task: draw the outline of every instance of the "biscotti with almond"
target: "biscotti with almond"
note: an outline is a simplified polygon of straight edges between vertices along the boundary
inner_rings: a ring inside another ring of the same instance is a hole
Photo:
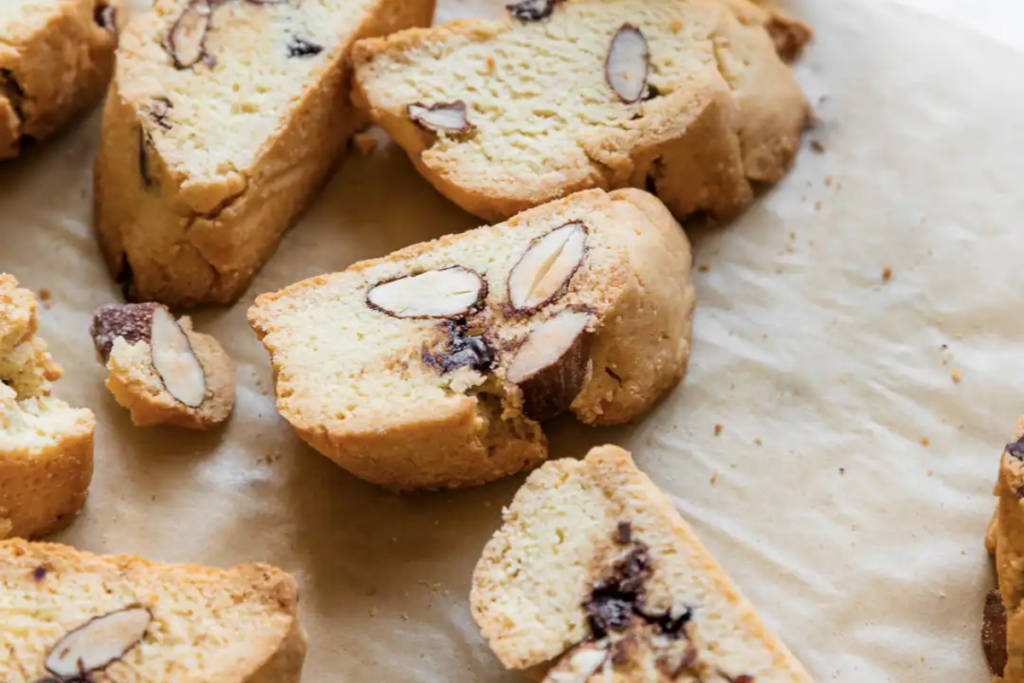
[[[773,634],[671,504],[671,500],[636,467],[629,453],[613,445],[593,448],[584,460],[565,459],[549,462],[531,474],[504,513],[504,524],[486,546],[474,572],[470,599],[473,616],[494,653],[508,669],[545,669],[544,683],[673,683],[811,683],[810,675],[778,637]]]
[[[93,438],[95,419],[91,410],[74,408],[51,395],[52,382],[60,378],[63,371],[54,361],[45,342],[36,335],[38,324],[37,303],[32,293],[20,287],[13,276],[0,273],[0,539],[12,536],[32,538],[57,530],[73,520],[85,503],[93,472]]]
[[[41,140],[48,137],[83,111],[99,102],[113,74],[119,24],[126,20],[122,0],[4,0],[0,5],[0,159],[17,157],[21,150],[22,142],[28,139]]]
[[[0,542],[0,617],[5,647],[0,648],[0,679],[12,683],[35,683],[41,681],[120,681],[248,683],[299,683],[306,650],[306,638],[297,618],[297,586],[291,575],[266,564],[247,564],[228,569],[154,563],[131,555],[100,556],[58,544],[33,543],[18,540]]]
[[[101,144],[96,163],[95,222],[106,262],[132,300],[179,305],[232,302],[237,299],[324,181],[362,117],[347,105],[350,48],[356,39],[430,23],[434,0],[335,0],[292,2],[245,0],[156,0],[152,10],[134,17],[121,37],[116,75],[105,107]]]
[[[622,424],[642,414],[684,377],[690,347],[694,292],[690,277],[691,255],[686,237],[664,205],[647,192],[592,190],[525,212],[510,221],[406,248],[383,258],[355,264],[346,271],[305,280],[279,292],[258,297],[248,316],[252,326],[270,353],[275,374],[278,410],[309,444],[357,476],[396,491],[478,485],[538,464],[548,453],[540,422],[568,411],[587,424]]]
[[[211,430],[230,416],[236,398],[234,363],[214,337],[194,331],[188,315],[177,320],[165,306],[154,303],[137,304],[110,304],[96,311],[90,331],[98,354],[109,372],[106,385],[120,405],[128,409],[135,426],[170,424],[198,430]]]
[[[353,53],[355,70],[353,99],[404,148],[423,176],[460,207],[488,220],[504,219],[520,211],[586,188],[645,188],[657,194],[678,218],[700,211],[728,217],[753,199],[752,183],[778,181],[792,162],[808,119],[808,105],[792,73],[776,50],[795,55],[810,35],[804,26],[744,0],[526,0],[510,6],[502,21],[465,21],[358,42]]]

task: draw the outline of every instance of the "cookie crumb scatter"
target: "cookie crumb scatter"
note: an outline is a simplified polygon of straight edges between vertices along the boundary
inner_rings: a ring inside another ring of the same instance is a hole
[[[962,372],[960,368],[954,368],[951,373],[951,377],[954,383],[959,384],[962,379]]]
[[[50,290],[44,288],[39,290],[39,297],[41,301],[44,308],[48,309],[52,307],[54,303],[52,295]]]
[[[354,135],[353,140],[354,144],[359,152],[361,156],[368,156],[372,154],[376,148],[377,142],[376,138],[370,132],[362,132]]]
[[[810,141],[810,146],[813,151],[817,153],[824,153],[827,149],[827,145],[823,142],[819,140],[815,139]]]
[[[882,274],[882,278],[883,282],[888,282],[891,280],[893,273],[891,266],[886,265],[883,269]]]
[[[714,435],[717,436],[721,434],[724,427],[720,424],[715,424],[714,429]]]
[[[926,437],[922,437],[920,440],[921,445],[927,448],[930,444],[930,440]]]

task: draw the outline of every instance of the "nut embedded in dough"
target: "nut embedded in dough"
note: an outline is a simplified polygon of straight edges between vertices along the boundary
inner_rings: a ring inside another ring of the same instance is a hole
[[[646,92],[648,72],[650,67],[650,52],[646,38],[639,28],[630,24],[624,24],[616,33],[611,42],[605,64],[605,79],[623,103],[634,103],[640,100]]]
[[[192,0],[173,25],[167,37],[166,45],[176,67],[180,69],[185,69],[191,67],[203,59],[205,55],[205,42],[211,19],[212,9],[208,0]]]
[[[560,227],[537,239],[513,268],[508,281],[509,299],[513,308],[519,311],[533,309],[548,303],[555,297],[563,292],[582,262],[585,254],[587,235],[586,226],[577,222]]]
[[[152,613],[144,607],[130,607],[98,616],[69,632],[54,645],[46,659],[46,669],[57,676],[73,677],[77,676],[86,677],[89,673],[103,669],[120,660],[142,641],[152,620]]]
[[[515,4],[507,5],[506,8],[512,16],[520,20],[532,22],[548,18],[554,12],[555,5],[562,0],[523,0]]]
[[[410,118],[420,126],[430,131],[451,133],[458,132],[463,132],[473,127],[468,119],[466,102],[458,100],[453,102],[439,103],[428,106],[418,103],[410,104],[407,109]]]
[[[416,275],[399,278],[381,283],[370,289],[367,295],[367,302],[370,307],[398,318],[452,318],[466,315],[480,305],[487,292],[486,282],[475,271],[459,266],[454,266],[445,269],[429,271]]]
[[[524,412],[533,419],[542,420],[553,418],[568,409],[585,385],[589,368],[589,337],[586,330],[593,320],[590,313],[565,309],[531,331],[508,367],[507,376],[508,381],[519,386],[523,393]]]

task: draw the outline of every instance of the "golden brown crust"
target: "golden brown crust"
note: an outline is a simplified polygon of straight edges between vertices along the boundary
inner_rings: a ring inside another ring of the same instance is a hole
[[[117,43],[117,27],[105,28],[97,23],[99,8],[105,5],[116,11],[109,16],[123,26],[126,7],[118,0],[41,0],[34,5],[25,2],[19,8],[23,16],[0,16],[0,24],[4,29],[0,51],[0,159],[18,156],[22,138],[44,139],[81,112],[99,101],[109,82],[114,68],[114,53]]]
[[[998,498],[994,522],[989,531],[995,548],[995,563],[999,587],[1006,613],[1007,661],[1003,675],[1007,683],[1021,683],[1024,679],[1024,596],[1024,492],[1024,462],[1021,458],[1024,453],[1019,444],[1024,434],[1024,419],[1019,419],[1015,425],[1014,440],[1004,451],[1001,459],[998,481],[994,491]]]

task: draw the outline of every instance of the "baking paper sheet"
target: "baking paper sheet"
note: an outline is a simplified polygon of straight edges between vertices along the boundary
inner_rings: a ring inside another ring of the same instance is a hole
[[[581,456],[592,443],[619,442],[665,488],[717,557],[819,681],[921,681],[959,683],[988,680],[978,639],[982,599],[994,582],[982,542],[1000,450],[1024,404],[1024,315],[1020,312],[1024,153],[1024,11],[1010,0],[792,0],[788,9],[815,25],[818,36],[796,68],[821,120],[807,139],[822,142],[822,153],[806,147],[791,174],[732,225],[693,230],[698,298],[694,348],[688,380],[643,421],[627,429],[588,429],[566,420],[552,425],[552,456]],[[169,428],[136,430],[106,390],[87,331],[92,310],[117,298],[91,233],[91,167],[99,129],[99,112],[0,169],[0,269],[53,296],[41,331],[67,372],[56,393],[97,413],[96,472],[88,507],[59,540],[96,552],[130,552],[161,560],[227,565],[260,559],[293,571],[301,585],[301,613],[311,640],[305,682],[522,681],[500,669],[469,619],[468,596],[472,566],[523,477],[472,490],[399,498],[360,482],[302,444],[274,411],[268,358],[244,321],[254,295],[416,242],[477,225],[419,179],[400,150],[385,142],[372,157],[351,155],[239,304],[196,314],[197,328],[216,335],[239,364],[239,399],[234,418],[221,432],[195,434]],[[440,6],[441,19],[501,11],[493,0],[450,0]]]

